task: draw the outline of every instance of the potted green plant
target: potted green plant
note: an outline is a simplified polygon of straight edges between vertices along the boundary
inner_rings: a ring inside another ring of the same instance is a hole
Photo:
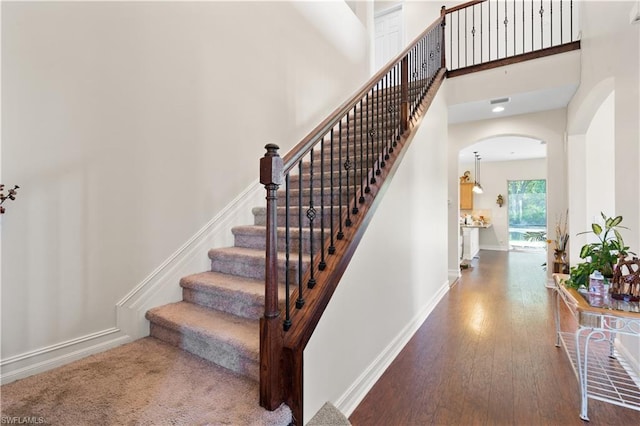
[[[593,233],[599,241],[583,245],[580,252],[580,258],[585,261],[572,266],[570,270],[570,277],[566,284],[571,287],[578,288],[582,286],[588,287],[590,275],[597,271],[601,273],[606,283],[613,276],[614,268],[620,257],[626,257],[629,253],[629,247],[625,245],[619,229],[628,229],[620,225],[623,219],[621,215],[611,218],[601,213],[604,223],[604,227],[597,223],[592,223],[590,231],[584,231],[577,235]]]

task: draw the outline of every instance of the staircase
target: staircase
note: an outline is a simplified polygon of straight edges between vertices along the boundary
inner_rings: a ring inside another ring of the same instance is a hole
[[[265,231],[263,209],[254,208],[255,225],[233,227],[235,246],[210,250],[211,270],[185,277],[180,281],[183,297],[182,301],[154,308],[147,312],[146,317],[150,322],[150,334],[155,337],[251,379],[258,380],[259,358],[259,319],[264,313]],[[290,265],[288,273],[292,280],[296,280],[298,275],[298,263],[297,258]],[[285,277],[284,260],[280,265],[280,276]],[[303,268],[307,265],[309,259],[303,259]]]
[[[150,323],[150,334],[155,337],[247,377],[258,380],[259,360],[259,320],[264,312],[264,301],[266,226],[266,212],[264,207],[256,207],[252,209],[255,224],[235,227],[231,230],[234,236],[234,246],[211,249],[208,254],[211,261],[211,270],[184,277],[180,282],[183,297],[182,301],[154,308],[145,313]],[[291,208],[290,223],[293,227],[290,232],[291,250],[289,268],[285,271],[284,253],[279,253],[279,275],[282,285],[287,274],[292,288],[297,287],[299,274],[298,249],[299,243],[298,206]],[[310,238],[307,216],[303,214],[302,247],[302,266],[305,270],[309,266]],[[316,207],[320,198],[320,188],[315,188],[312,192],[307,188],[302,190],[303,204],[308,207],[312,193]],[[284,225],[284,191],[279,191],[279,206],[278,218],[279,226]],[[297,203],[299,198],[298,179],[296,175],[290,186],[290,198]],[[281,226],[278,230],[278,247],[282,250],[285,246],[285,231]],[[302,181],[307,183],[311,177],[309,163],[303,164]],[[320,238],[320,230],[314,230],[315,242]],[[284,303],[284,284],[279,294]],[[319,173],[313,172],[314,181],[320,179]],[[329,209],[325,209],[325,215],[329,216]],[[330,161],[327,153],[326,162]],[[336,170],[340,165],[334,164]]]
[[[151,309],[145,314],[150,323],[150,332],[152,336],[253,380],[259,381],[259,320],[264,314],[265,300],[266,207],[256,207],[252,209],[254,220],[253,225],[237,226],[231,230],[234,236],[234,246],[211,249],[208,254],[211,262],[211,270],[187,276],[180,280],[183,300]],[[301,165],[302,175],[292,174],[289,186],[290,207],[289,234],[290,247],[289,266],[285,271],[285,255],[282,251],[285,246],[285,190],[278,190],[278,275],[281,286],[279,292],[280,304],[284,306],[285,290],[284,281],[288,274],[291,293],[298,286],[299,272],[298,252],[302,253],[302,273],[308,268],[310,263],[311,232],[309,228],[309,220],[305,213],[312,200],[319,213],[324,210],[325,220],[329,222],[330,208],[320,209],[321,190],[318,186],[311,189],[307,185],[313,176],[314,183],[321,180],[319,169],[320,155],[316,153],[315,168],[307,160]],[[344,122],[341,130],[345,136],[342,149],[345,153],[347,142],[354,165],[366,157],[366,153],[360,158],[360,118],[350,116],[349,130]],[[342,182],[338,178],[342,160],[334,158],[333,185],[345,184],[346,175],[343,171]],[[339,203],[339,191],[325,188],[323,198],[325,203]],[[324,181],[329,183],[331,155],[328,151],[323,153],[325,165]],[[313,229],[314,251],[318,251],[321,232],[317,227]],[[360,185],[353,185],[354,178],[352,174],[350,186],[351,201]],[[299,228],[299,199],[303,204],[302,232]],[[390,124],[383,135],[390,138],[395,131]],[[346,211],[349,201],[344,190],[342,200]],[[334,221],[339,221],[338,210],[334,209]],[[370,111],[369,107],[364,104],[363,109]],[[347,130],[352,137],[347,139]]]

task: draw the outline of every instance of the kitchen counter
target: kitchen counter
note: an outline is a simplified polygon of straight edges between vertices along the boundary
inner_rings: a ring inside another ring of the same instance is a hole
[[[483,229],[489,228],[493,225],[491,224],[485,224],[479,225],[481,224],[473,225],[461,224],[460,226],[463,228],[485,228]]]

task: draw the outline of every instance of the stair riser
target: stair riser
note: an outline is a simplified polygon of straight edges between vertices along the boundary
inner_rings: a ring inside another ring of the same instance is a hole
[[[152,322],[150,326],[150,335],[170,344],[244,376],[255,380],[259,380],[259,361],[258,354],[247,353],[225,342],[216,340],[211,338],[205,338],[187,329],[181,329],[181,331],[177,331]]]
[[[359,150],[355,153],[350,150],[348,157],[345,150],[340,157],[336,151],[332,160],[329,152],[326,154],[324,160],[318,155],[314,156],[313,167],[314,172],[319,174],[322,169],[326,173],[334,172],[335,173],[342,169],[344,175],[345,171],[344,165],[348,160],[350,164],[351,170],[359,163],[367,163],[367,157],[370,163],[374,162],[376,158],[381,155],[385,155],[389,153],[389,148],[394,148],[394,146],[374,143],[370,145],[361,151]],[[312,170],[310,158],[306,157],[302,163],[302,174],[308,173]],[[298,174],[298,169],[296,166],[292,171],[292,176]]]
[[[325,205],[333,204],[335,209],[340,203],[340,193],[339,188],[334,188],[334,193],[332,198],[330,189],[325,188],[323,196],[321,198],[320,190],[314,190],[314,194],[313,199],[314,205],[324,204],[319,201],[323,200]],[[351,184],[349,187],[349,197],[347,197],[347,189],[345,185],[342,189],[342,204],[345,205],[353,198],[353,188]],[[290,199],[290,206],[299,206],[299,190],[290,190],[289,201]],[[278,191],[277,201],[279,206],[284,207],[286,200],[285,191]],[[303,191],[302,198],[302,205],[307,207],[310,203],[310,194],[308,189]]]
[[[361,169],[355,169],[350,171],[349,174],[343,172],[341,177],[339,172],[333,172],[333,180],[330,173],[323,174],[325,193],[328,193],[331,180],[337,189],[341,182],[344,191],[348,185],[351,189],[349,190],[352,191],[354,185],[358,185],[362,180]],[[295,190],[299,189],[301,185],[303,190],[309,190],[311,187],[311,183],[313,183],[313,189],[315,190],[321,188],[320,174],[313,173],[313,182],[311,182],[311,174],[302,174],[302,184],[298,176],[291,176],[289,182],[289,190]],[[282,191],[284,194],[284,186],[282,186]],[[367,171],[365,169],[365,176]]]
[[[264,283],[258,284],[262,292],[260,296],[253,294],[249,294],[238,291],[233,292],[223,288],[210,286],[202,289],[193,287],[182,287],[183,300],[206,308],[213,309],[252,320],[259,320],[264,314]],[[285,285],[279,285],[279,292],[280,308],[284,310],[285,302]],[[290,284],[290,293],[297,287]]]
[[[249,235],[235,235],[235,246],[262,250],[266,250],[266,239],[264,233],[260,235],[251,234]],[[298,236],[298,232],[295,232],[296,235],[290,235],[290,253],[298,253],[300,245],[300,242]],[[303,232],[302,245],[303,254],[310,254],[310,245],[309,232]],[[278,251],[285,252],[286,240],[284,236],[284,232],[279,232],[277,240]],[[314,251],[317,252],[319,244],[320,232],[314,232]]]
[[[183,300],[192,303],[209,308],[215,309],[245,318],[257,320],[264,315],[264,297],[258,298],[246,294],[244,295],[237,292],[232,295],[221,289],[212,289],[212,291],[201,291],[191,288],[182,288]]]
[[[260,226],[266,226],[266,209],[254,209],[254,224]],[[291,208],[290,211],[289,225],[292,227],[298,227],[300,223],[298,209],[296,208]],[[278,206],[277,226],[282,227],[286,226],[285,213],[285,209]],[[321,223],[320,215],[321,211],[318,207],[316,210],[316,216],[313,222],[314,226],[314,229],[320,229]],[[328,229],[330,221],[330,209],[325,208],[324,214],[325,216],[325,227]],[[306,215],[305,211],[303,209],[302,226],[308,228],[310,222]],[[337,226],[338,221],[340,220],[339,215],[339,209],[334,208],[334,226]]]
[[[375,132],[374,137],[374,141],[393,141],[394,137],[398,134],[397,130],[397,126],[393,127],[389,126],[385,128],[381,127],[375,127],[372,123],[368,126],[364,125],[362,129],[358,126],[357,128],[347,131],[344,127],[342,130],[342,138],[340,138],[340,133],[336,130],[333,135],[334,141],[334,152],[337,153],[341,144],[345,152],[348,144],[350,150],[359,149],[360,141],[364,143],[371,140],[370,130],[373,129]],[[331,136],[329,132],[324,138],[325,152],[330,152],[331,140]],[[314,155],[318,155],[321,146],[318,144]]]
[[[211,271],[217,272],[249,278],[265,280],[265,258],[256,259],[252,258],[250,259],[239,256],[230,256],[216,255],[215,250],[211,250],[209,256],[211,259]],[[290,284],[298,284],[298,258],[290,260],[288,274]],[[284,259],[280,259],[278,263],[278,278],[280,283],[285,283],[286,279],[285,267],[285,263]],[[303,269],[306,268],[307,262],[303,262]]]

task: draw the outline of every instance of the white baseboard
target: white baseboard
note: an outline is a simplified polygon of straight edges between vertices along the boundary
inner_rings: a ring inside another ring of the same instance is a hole
[[[231,230],[232,226],[252,224],[254,220],[252,212],[253,207],[264,205],[265,190],[259,183],[255,182],[219,213],[121,300],[116,305],[116,326],[112,328],[0,360],[0,383],[6,383],[57,367],[93,354],[98,353],[149,335],[149,325],[144,316],[147,310],[153,307],[181,300],[181,290],[179,283],[181,277],[211,269],[207,251],[215,247],[230,246],[234,244]]]
[[[499,246],[487,245],[480,245],[480,250],[502,251],[509,251],[509,247],[508,246],[504,246],[498,245]]]
[[[456,284],[461,275],[460,269],[459,268],[451,270],[452,269],[448,270],[448,279],[449,285],[450,287]]]
[[[334,404],[338,409],[348,417],[351,415],[357,406],[371,389],[376,382],[420,327],[442,298],[446,295],[449,290],[449,281],[446,281],[441,287],[431,300],[396,337],[376,358],[369,366]]]
[[[130,342],[132,339],[117,328],[111,328],[74,339],[4,359],[0,363],[0,383],[4,384],[58,367],[77,360],[121,345]]]
[[[244,191],[201,229],[139,284],[116,305],[117,315],[117,326],[134,339],[140,338],[149,334],[149,324],[145,317],[145,313],[151,308],[165,304],[180,301],[182,297],[182,293],[179,283],[180,279],[188,275],[204,271],[210,270],[210,261],[208,257],[208,251],[212,248],[230,246],[234,244],[231,228],[234,226],[254,223],[252,208],[264,204],[265,191],[263,186],[256,182]]]

